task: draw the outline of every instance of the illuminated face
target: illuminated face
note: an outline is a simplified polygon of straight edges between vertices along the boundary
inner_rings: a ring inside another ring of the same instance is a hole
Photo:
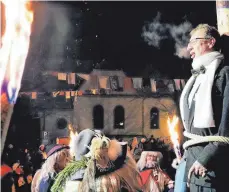
[[[71,159],[71,158],[70,154],[68,150],[64,151],[66,152],[61,153],[58,159],[58,163],[57,161],[58,165],[58,169],[60,170],[63,170],[67,164]]]
[[[187,49],[188,50],[190,54],[192,59],[193,59],[200,56],[210,52],[213,51],[213,47],[215,43],[215,39],[212,37],[206,37],[206,34],[204,30],[202,29],[200,29],[193,33],[190,39]]]
[[[146,162],[156,162],[157,160],[157,156],[151,155],[148,154],[146,157]]]

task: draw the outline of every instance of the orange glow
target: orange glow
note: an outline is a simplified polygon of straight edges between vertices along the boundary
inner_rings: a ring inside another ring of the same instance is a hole
[[[28,52],[30,43],[31,27],[33,20],[33,12],[29,9],[30,3],[25,0],[2,0],[5,7],[5,19],[6,23],[5,32],[2,38],[0,53],[0,85],[2,88],[3,81],[7,81],[7,91],[9,98],[15,101],[17,97],[21,85],[21,81]]]
[[[174,150],[175,153],[178,160],[178,162],[181,158],[180,147],[179,140],[179,136],[177,130],[176,132],[176,127],[179,119],[178,118],[178,117],[174,115],[172,118],[172,121],[168,116],[167,122],[169,129],[171,140],[173,144]]]
[[[75,153],[73,152],[75,151],[72,151],[74,144],[74,137],[78,135],[78,134],[76,131],[75,134],[73,128],[71,124],[69,124],[68,128],[70,132],[69,139],[70,137],[69,145],[71,154]]]
[[[169,129],[169,131],[171,138],[172,143],[176,146],[179,146],[179,136],[175,128],[176,128],[176,126],[178,122],[178,118],[177,116],[173,116],[172,119],[172,120],[168,117],[167,121]]]

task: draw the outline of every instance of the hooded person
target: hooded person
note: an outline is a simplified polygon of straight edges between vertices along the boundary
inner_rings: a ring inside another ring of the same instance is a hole
[[[174,183],[166,173],[160,168],[160,164],[162,160],[163,156],[161,153],[162,152],[154,151],[143,151],[139,160],[137,164],[138,169],[140,172],[141,177],[143,186],[143,191],[152,192],[163,192],[165,188],[166,187],[167,187],[172,190],[173,186],[173,182]]]
[[[68,192],[87,192],[91,191],[96,192],[105,192],[107,191],[112,192],[125,191],[129,191],[133,192],[140,191],[140,176],[137,170],[136,164],[132,157],[128,154],[127,149],[127,143],[122,143],[115,140],[111,140],[105,136],[100,132],[96,132],[95,130],[85,129],[78,134],[75,138],[73,148],[74,149],[70,149],[75,152],[75,160],[66,167],[58,176],[51,190],[53,192],[59,192],[63,191]]]
[[[47,155],[47,157],[45,161],[40,170],[38,170],[36,177],[36,182],[35,186],[31,185],[35,188],[32,188],[32,191],[41,192],[49,192],[54,181],[55,176],[62,170],[64,169],[67,164],[71,159],[71,156],[69,150],[69,146],[55,144],[51,144],[45,147],[45,151]]]

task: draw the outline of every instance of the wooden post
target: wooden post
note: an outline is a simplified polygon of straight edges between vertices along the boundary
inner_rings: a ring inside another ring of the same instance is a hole
[[[217,20],[218,30],[221,35],[225,35],[229,36],[229,1],[227,0],[216,0],[216,6],[217,16]]]

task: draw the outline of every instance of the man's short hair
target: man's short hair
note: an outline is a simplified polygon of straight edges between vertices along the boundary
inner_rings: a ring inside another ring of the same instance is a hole
[[[203,30],[204,30],[205,34],[205,37],[208,38],[213,38],[217,41],[216,42],[213,48],[215,49],[213,50],[220,50],[221,48],[221,44],[220,35],[217,29],[213,26],[211,26],[207,24],[200,24],[190,32],[190,35],[193,35],[196,31]]]

